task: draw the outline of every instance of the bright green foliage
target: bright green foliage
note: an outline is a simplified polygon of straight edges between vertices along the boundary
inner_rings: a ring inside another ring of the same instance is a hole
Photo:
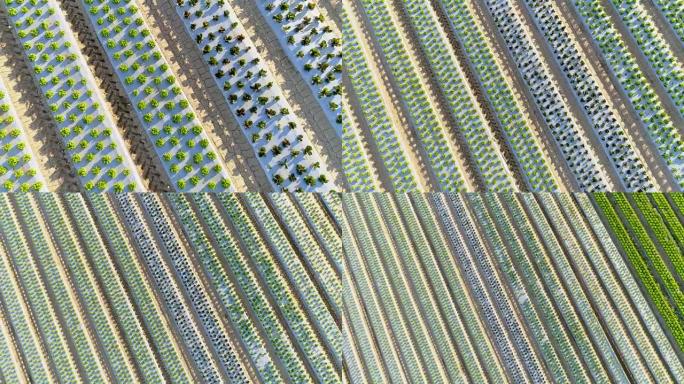
[[[628,259],[654,305],[660,313],[680,347],[684,346],[684,324],[676,312],[668,296],[674,293],[676,306],[681,310],[681,292],[657,252],[655,247],[648,237],[644,228],[640,223],[636,214],[630,206],[624,194],[609,195],[605,194],[593,194],[594,200],[601,210],[617,241],[624,251]],[[658,282],[662,278],[667,286],[661,287]],[[625,217],[624,221],[617,213],[621,212]],[[643,253],[637,248],[639,245],[645,249]],[[620,211],[615,210],[618,206]]]

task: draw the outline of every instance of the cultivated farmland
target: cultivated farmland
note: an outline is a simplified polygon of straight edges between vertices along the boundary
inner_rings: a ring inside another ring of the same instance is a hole
[[[429,382],[433,383],[504,382],[625,382],[680,383],[684,374],[682,347],[682,273],[684,196],[680,194],[464,194],[347,194],[343,196],[344,221],[343,242],[347,272],[344,277],[343,294],[345,376],[352,382]]]
[[[680,191],[684,186],[684,117],[682,87],[684,80],[684,41],[682,37],[682,1],[573,0],[569,1],[513,0],[343,0],[341,8],[341,29],[344,42],[345,84],[348,90],[343,139],[346,153],[344,167],[351,190],[358,191]]]
[[[3,190],[43,190],[111,192],[134,191],[176,192],[227,191],[306,191],[325,192],[346,186],[341,171],[342,93],[342,42],[337,25],[327,16],[332,7],[302,0],[251,1],[197,0],[14,0],[2,2],[0,16],[8,28],[2,29],[2,58],[7,67],[0,76],[3,128],[2,177]]]
[[[4,212],[0,225],[0,297],[0,377],[6,382],[91,382],[322,383],[340,383],[342,338],[340,325],[342,249],[339,218],[341,203],[337,194],[91,194],[5,194],[0,197],[0,208]]]

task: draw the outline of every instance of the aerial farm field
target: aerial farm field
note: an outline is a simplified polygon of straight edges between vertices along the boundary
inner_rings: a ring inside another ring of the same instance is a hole
[[[344,376],[352,382],[485,383],[573,382],[588,383],[677,383],[684,379],[684,283],[684,194],[606,194],[494,193],[468,194],[434,193],[430,194],[344,194],[343,201],[344,216],[343,241],[347,270],[343,283]]]
[[[340,25],[345,46],[343,50],[345,96],[344,165],[351,191],[681,191],[684,186],[684,5],[681,0],[477,0],[343,0]]]
[[[328,191],[346,186],[341,170],[342,95],[342,39],[336,22],[328,15],[333,6],[305,0],[6,0],[0,7],[0,20],[3,26],[0,36],[0,134],[3,147],[0,156],[0,191],[179,191]]]
[[[341,383],[342,343],[340,327],[342,251],[340,228],[341,203],[337,194],[90,194],[43,194],[0,194],[0,319],[0,378],[2,382],[185,383]]]

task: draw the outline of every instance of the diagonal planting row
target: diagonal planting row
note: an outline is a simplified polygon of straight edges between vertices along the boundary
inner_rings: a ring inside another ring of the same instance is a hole
[[[412,64],[401,37],[390,14],[390,8],[385,0],[361,0],[361,4],[364,12],[367,16],[375,39],[380,47],[401,97],[416,130],[418,139],[427,156],[434,173],[438,185],[442,190],[457,191],[465,188],[464,174],[464,170],[460,169],[453,149],[449,142],[449,133],[446,126],[438,119],[425,87],[421,82],[415,68]]]
[[[18,362],[19,346],[16,338],[9,326],[7,310],[0,304],[0,345],[2,348],[0,351],[0,374],[6,381],[13,382],[28,381],[25,369],[25,367]]]
[[[95,80],[80,50],[61,9],[56,0],[12,0],[3,3],[10,18],[13,32],[22,45],[24,57],[37,84],[44,102],[48,107],[65,149],[85,190],[109,191],[140,191],[144,187],[112,116],[107,110]]]
[[[8,360],[0,362],[2,378],[23,377],[46,381],[88,382],[256,382],[341,383],[342,337],[340,328],[341,288],[341,238],[338,223],[318,195],[280,196],[213,194],[119,194],[67,195],[47,194],[0,196],[0,206],[6,214],[0,222],[0,270],[6,278],[0,282],[0,343],[9,347],[0,352]],[[329,204],[341,204],[336,195],[324,195]]]
[[[395,232],[400,231],[403,236],[393,237],[397,250],[405,261],[401,262],[395,261],[391,264],[387,263],[393,268],[403,268],[409,271],[407,284],[412,284],[416,289],[417,296],[415,300],[425,313],[426,326],[431,334],[437,339],[436,348],[445,358],[444,366],[440,367],[451,382],[464,382],[464,367],[459,360],[458,354],[456,350],[457,346],[450,343],[448,335],[447,324],[440,318],[436,300],[429,294],[429,285],[426,280],[426,275],[422,272],[415,252],[411,249],[408,236],[396,206],[385,196],[375,195],[376,204],[382,212],[386,220],[388,227],[395,228]]]
[[[310,368],[314,375],[321,381],[332,382],[339,380],[337,372],[331,360],[331,353],[325,351],[324,346],[317,334],[321,332],[326,335],[323,339],[335,346],[332,353],[338,353],[340,340],[333,335],[339,331],[328,317],[333,315],[329,311],[322,307],[316,292],[312,292],[312,287],[301,289],[305,278],[301,270],[297,273],[297,260],[287,260],[278,247],[273,247],[274,251],[269,252],[266,247],[265,240],[261,238],[255,224],[262,225],[272,245],[276,229],[272,227],[260,217],[264,212],[254,207],[258,194],[246,194],[247,205],[256,217],[256,223],[252,223],[245,210],[233,195],[221,194],[219,198],[223,207],[236,226],[235,230],[242,240],[247,253],[254,256],[260,274],[272,296],[281,306],[283,319],[288,322],[288,326]],[[315,329],[316,322],[323,329]],[[329,284],[336,284],[332,280]],[[336,292],[329,292],[330,296]],[[301,294],[305,298],[298,298]],[[307,314],[311,310],[314,314]],[[283,258],[279,261],[276,257]],[[313,322],[308,318],[313,317]]]
[[[505,0],[487,0],[486,5],[493,18],[494,22],[522,76],[531,92],[535,102],[542,114],[562,154],[576,178],[582,191],[602,190],[606,188],[606,177],[589,145],[587,138],[583,135],[579,124],[572,116],[568,106],[561,97],[559,87],[552,79],[549,68],[542,63],[538,50],[533,46],[520,21],[513,12],[511,4]]]
[[[205,339],[201,333],[201,323],[193,314],[189,303],[183,298],[181,288],[173,276],[173,271],[162,259],[163,255],[153,237],[153,233],[146,226],[141,209],[130,196],[117,195],[116,201],[125,224],[129,229],[133,240],[140,251],[146,268],[169,315],[182,340],[183,346],[187,351],[194,367],[201,380],[208,382],[220,382],[220,374],[218,364],[212,357],[208,345],[209,341]]]
[[[646,11],[644,5],[634,1],[622,0],[611,0],[615,10],[619,13],[621,19],[639,48],[647,58],[651,66],[681,115],[684,115],[684,63],[678,62],[671,49],[667,45],[662,36],[657,30],[654,22],[651,17]]]
[[[21,232],[15,225],[14,213],[4,196],[0,204],[5,213],[0,220],[0,225],[2,236],[2,264],[0,265],[4,278],[0,280],[2,297],[7,315],[6,320],[12,324],[19,345],[23,352],[23,364],[26,373],[36,380],[46,381],[57,380],[46,347],[41,341],[42,334],[40,326],[42,319],[36,315],[44,316],[40,313],[33,314],[26,288],[36,289],[37,287],[24,284],[15,268],[20,266],[26,261],[23,261],[26,244]],[[59,360],[66,356],[58,356]]]
[[[684,2],[681,0],[655,0],[654,2],[665,17],[670,25],[673,29],[679,38],[680,42],[684,42],[684,20],[681,16],[681,11],[684,7]]]
[[[359,139],[359,133],[357,128],[351,124],[348,118],[343,118],[341,138],[342,144],[342,165],[344,174],[351,191],[360,192],[372,192],[376,186],[369,162],[368,156]],[[343,112],[344,116],[349,116],[350,112],[346,105],[343,105]]]
[[[380,153],[379,154],[387,170],[394,189],[401,192],[406,192],[416,189],[416,182],[413,173],[398,139],[396,130],[383,106],[378,87],[374,80],[359,41],[354,34],[347,12],[342,12],[342,34],[346,43],[343,52],[345,67],[354,91],[357,95],[365,119]],[[362,171],[355,171],[357,167],[349,167],[345,169],[350,182],[354,181],[351,175]],[[351,146],[355,143],[352,132],[347,132]],[[359,154],[353,157],[357,162],[361,161],[360,150],[354,150]],[[356,191],[356,187],[351,189]]]
[[[483,199],[476,195],[470,195],[469,198],[482,229],[483,234],[489,241],[499,266],[509,282],[512,291],[516,297],[522,313],[534,339],[539,341],[540,353],[542,358],[547,362],[551,376],[554,381],[561,382],[569,379],[556,352],[553,347],[552,341],[535,309],[531,300],[527,300],[527,293],[525,283],[515,269],[511,259],[506,256],[507,250],[502,238],[497,235],[495,225],[485,208]],[[559,341],[567,346],[568,341],[561,328],[551,328],[553,337],[558,337]],[[508,233],[508,240],[513,240],[509,246],[515,249],[518,262],[522,256],[518,244]],[[583,378],[581,367],[576,367],[572,373],[575,378]],[[547,297],[540,295],[541,303],[548,306]],[[539,292],[531,289],[528,295],[539,294]],[[523,260],[522,265],[526,266]]]
[[[202,280],[189,257],[188,253],[182,248],[181,239],[176,235],[171,227],[172,224],[156,195],[146,194],[141,196],[140,203],[150,225],[154,231],[165,257],[165,261],[171,265],[176,272],[177,280],[184,290],[187,299],[192,305],[199,321],[202,325],[207,337],[209,346],[218,362],[230,381],[234,383],[241,383],[249,381],[236,351],[234,340],[230,340],[224,325],[218,315],[216,308],[213,307]]]
[[[65,212],[53,195],[44,195],[34,206],[38,206],[42,219],[58,251],[64,258],[63,262],[71,277],[73,288],[81,301],[82,311],[87,313],[87,320],[92,328],[89,338],[99,343],[98,357],[106,362],[105,364],[110,371],[111,377],[115,380],[139,380],[132,361],[129,348],[122,340],[119,326],[114,319],[111,308],[98,283],[90,262],[86,258],[77,239],[72,223],[65,220]]]
[[[399,382],[423,376],[434,382],[469,382],[480,381],[515,382],[575,381],[580,382],[627,382],[638,377],[641,382],[677,382],[684,370],[679,353],[681,346],[676,335],[681,329],[676,316],[669,318],[667,303],[655,301],[657,293],[667,300],[678,294],[668,280],[681,281],[678,263],[681,256],[681,239],[682,195],[658,195],[470,194],[392,195],[344,195],[343,202],[351,236],[344,237],[346,262],[350,269],[345,296],[348,372],[353,382],[382,378]],[[665,283],[664,290],[643,279]],[[401,323],[412,324],[409,332],[400,328]],[[406,263],[397,264],[394,255],[399,254]],[[626,259],[620,248],[630,244]],[[619,209],[619,219],[615,214],[610,205]],[[631,263],[648,257],[641,265]],[[431,330],[425,335],[422,323]],[[602,208],[598,210],[592,204],[592,199]]]
[[[484,381],[488,378],[494,381],[503,381],[504,372],[491,343],[486,336],[484,325],[478,318],[475,305],[467,296],[465,281],[460,275],[449,254],[447,246],[443,241],[439,232],[435,216],[428,207],[426,200],[422,199],[412,201],[408,196],[397,195],[397,204],[406,223],[412,238],[416,239],[416,251],[424,268],[431,285],[447,292],[452,291],[451,295],[434,295],[434,287],[431,295],[436,296],[445,315],[453,336],[457,342],[460,356],[463,361],[469,377],[474,381]],[[487,360],[488,364],[483,364],[480,359]],[[427,228],[424,233],[420,228]]]
[[[288,57],[317,98],[328,119],[331,126],[339,132],[343,120],[341,101],[342,86],[341,82],[342,64],[342,39],[336,32],[331,22],[327,20],[319,5],[315,2],[303,0],[258,0],[258,8],[274,32]]]
[[[427,0],[417,0],[413,1],[404,1],[406,13],[417,35],[426,57],[448,104],[452,114],[455,118],[478,167],[480,173],[484,179],[486,189],[501,191],[510,190],[514,188],[510,173],[497,145],[491,131],[478,107],[475,99],[468,87],[461,69],[457,65],[454,54],[447,47],[443,33],[439,27],[435,16],[429,9],[429,4]]]
[[[363,210],[355,198],[345,199],[345,214],[354,231],[354,236],[348,236],[358,242],[358,246],[363,248],[363,255],[357,253],[357,257],[347,261],[355,283],[364,303],[358,309],[369,314],[370,325],[374,328],[372,336],[382,352],[382,358],[386,361],[388,374],[394,382],[406,382],[413,379],[422,382],[428,381],[425,369],[418,360],[416,346],[409,333],[406,322],[402,317],[397,301],[396,295],[390,287],[386,275],[379,259],[380,246],[374,243],[369,225],[363,217]]]
[[[134,108],[137,117],[175,189],[179,191],[231,190],[231,183],[220,155],[194,112],[157,44],[134,0],[119,1],[99,0],[81,0],[89,19],[126,94]]]
[[[192,1],[178,0],[176,10],[186,29],[196,43],[231,111],[236,118],[274,189],[289,191],[313,191],[324,192],[333,188],[324,158],[319,155],[301,124],[299,117],[295,116],[274,76],[260,60],[257,50],[232,8],[227,2],[213,2],[204,0]]]
[[[71,11],[85,13],[121,88],[133,107],[137,122],[144,132],[141,148],[151,147],[165,171],[165,177],[176,191],[228,191],[233,189],[221,155],[196,115],[157,44],[135,0],[80,0]],[[102,191],[144,190],[145,186],[122,138],[124,127],[118,127],[60,7],[72,7],[71,3],[60,4],[58,0],[13,0],[4,2],[14,34],[22,46],[25,59],[50,113],[69,159],[84,189]],[[196,41],[230,109],[242,128],[274,190],[327,192],[333,188],[325,157],[321,156],[285,97],[274,76],[260,60],[260,55],[229,4],[225,2],[182,0],[175,6],[188,34]],[[283,49],[320,103],[329,123],[326,127],[343,137],[341,72],[342,66],[341,39],[315,3],[264,3],[257,6],[279,40]],[[2,141],[5,161],[0,166],[0,180],[6,190],[41,190],[43,184],[13,110],[5,102],[2,106]],[[361,183],[367,183],[371,173],[367,168],[365,156],[353,133],[347,131],[344,152],[356,157]],[[6,98],[0,85],[1,99]]]
[[[480,29],[464,1],[458,0],[447,0],[440,3],[449,21],[450,28],[455,34],[467,55],[468,62],[477,75],[478,80],[485,92],[486,98],[492,105],[499,121],[506,133],[507,138],[531,188],[535,190],[555,190],[557,187],[545,160],[539,144],[533,135],[530,125],[524,120],[512,90],[507,85],[494,59],[494,54],[487,44]]]
[[[579,381],[588,380],[589,376],[578,353],[582,353],[593,360],[590,369],[594,369],[597,358],[589,345],[586,335],[582,334],[578,318],[567,303],[567,296],[560,287],[560,281],[549,270],[548,259],[534,242],[527,243],[526,240],[532,239],[529,228],[519,211],[511,211],[510,215],[489,214],[494,218],[502,240],[506,240],[515,257],[512,261],[513,266],[507,267],[513,277],[516,269],[523,284],[514,289],[521,307],[537,303],[529,315],[533,320],[535,311],[548,331],[548,339],[565,353],[559,356],[561,363],[567,362],[560,371],[555,361],[554,353],[550,350],[543,337],[537,339],[544,354],[544,360],[548,362],[554,378],[568,376]],[[489,212],[505,212],[504,202],[494,195],[487,195],[485,202]],[[478,212],[482,205],[476,197],[471,197],[474,209]],[[497,233],[493,230],[487,236],[492,244],[497,241]],[[560,314],[553,309],[556,300],[561,300]],[[575,333],[571,335],[563,326],[564,321]],[[602,377],[602,372],[595,370],[591,372],[596,378]],[[579,352],[573,351],[573,340],[578,343]],[[516,234],[514,229],[516,225],[521,229],[521,235]],[[549,286],[551,294],[545,290],[545,285]],[[482,218],[486,218],[487,213],[481,213]],[[507,261],[503,259],[502,264],[506,265]],[[486,221],[481,219],[484,226]],[[523,222],[516,223],[519,219]]]
[[[154,286],[147,278],[144,270],[145,266],[138,258],[135,250],[129,240],[126,239],[127,234],[123,226],[125,224],[117,220],[117,216],[112,204],[105,195],[91,195],[89,201],[93,214],[99,218],[97,223],[101,229],[102,236],[106,241],[113,256],[120,274],[125,282],[140,319],[146,327],[146,333],[149,343],[153,345],[163,365],[163,371],[172,382],[186,382],[191,381],[191,375],[188,371],[187,365],[183,363],[183,357],[175,337],[168,337],[172,334],[171,326],[166,318],[162,309],[155,297]],[[145,360],[141,360],[142,365]]]
[[[358,0],[343,2],[342,35],[349,50],[342,55],[350,75],[351,109],[367,120],[359,125],[359,139],[373,151],[379,149],[378,171],[392,181],[382,187],[408,192],[417,185],[449,192],[470,187],[498,190],[526,189],[537,191],[576,188],[586,192],[610,190],[651,191],[659,186],[682,185],[683,142],[681,137],[683,65],[681,61],[681,12],[677,12],[681,1],[575,0],[564,4],[540,1],[487,0],[479,3],[457,0]],[[278,18],[288,16],[289,1],[268,1]],[[361,171],[349,168],[348,174],[360,179]],[[449,180],[444,170],[458,179]],[[418,174],[405,169],[418,167]],[[648,167],[666,167],[652,172]],[[354,157],[363,160],[359,150]],[[361,160],[351,164],[361,167]],[[557,185],[560,180],[571,185]]]
[[[232,283],[229,273],[224,267],[218,253],[230,250],[229,256],[226,260],[231,265],[235,266],[238,261],[239,253],[235,248],[235,244],[219,239],[214,240],[219,248],[215,250],[211,243],[211,237],[203,232],[200,216],[193,213],[190,200],[182,195],[173,195],[168,197],[178,215],[186,234],[209,276],[216,287],[220,300],[225,307],[231,320],[235,325],[252,361],[258,362],[258,370],[260,378],[265,382],[271,382],[283,380],[276,364],[267,353],[267,343],[260,338],[258,325],[253,322],[248,314],[250,309],[240,305],[240,289],[249,292],[253,287],[238,279],[239,287]],[[243,278],[249,275],[236,268],[231,268],[232,273]],[[274,337],[272,343],[277,349],[280,355],[283,351],[280,345]],[[200,211],[204,214],[210,210],[207,202]],[[207,223],[207,228],[213,228],[214,224]],[[269,312],[266,305],[263,312]],[[206,198],[197,196],[197,200]],[[274,328],[275,324],[266,327]]]
[[[31,303],[41,318],[51,313],[56,321],[50,325],[50,330],[43,329],[44,337],[51,342],[47,345],[50,352],[50,358],[55,359],[55,366],[59,376],[63,378],[76,377],[91,380],[107,380],[109,376],[98,352],[95,340],[91,337],[93,329],[88,326],[87,315],[75,292],[74,282],[68,271],[66,260],[62,260],[55,250],[55,245],[53,240],[41,225],[36,207],[29,199],[27,195],[21,196],[17,195],[16,204],[18,215],[23,220],[24,230],[28,232],[27,237],[35,246],[36,259],[28,261],[33,265],[34,274],[43,271],[42,281],[46,286],[46,295],[50,292],[49,300],[37,307],[36,302]],[[80,361],[82,368],[77,367]],[[59,339],[63,340],[60,346]]]
[[[629,51],[626,44],[598,0],[574,0],[573,4],[604,57],[609,68],[616,76],[620,86],[625,92],[661,156],[663,157],[675,180],[680,186],[684,186],[684,143],[678,130],[665,110],[661,102],[653,89],[648,83],[644,74],[639,67],[634,57]]]
[[[681,288],[682,280],[681,244],[677,244],[674,239],[682,236],[682,227],[676,223],[681,222],[681,211],[684,207],[684,201],[679,194],[674,194],[668,198],[653,195],[652,199],[645,195],[630,196],[622,194],[598,194],[592,197],[593,202],[599,209],[613,236],[618,239],[621,247],[654,309],[658,311],[668,329],[671,336],[681,348],[684,340],[684,323],[682,319],[684,299]]]
[[[558,63],[570,83],[579,103],[583,108],[588,117],[593,129],[621,180],[625,190],[632,191],[645,191],[653,189],[653,182],[648,173],[644,162],[636,152],[634,146],[613,109],[590,73],[586,62],[582,57],[564,25],[560,21],[560,17],[551,3],[540,1],[526,1],[528,6],[535,21],[539,26],[551,48]]]
[[[586,293],[582,296],[579,292],[573,297],[580,309],[592,308],[598,317],[599,322],[603,322],[605,335],[595,325],[596,319],[586,320],[591,333],[600,344],[605,337],[614,338],[612,344],[616,354],[623,359],[632,374],[641,376],[645,380],[650,381],[648,370],[644,365],[639,350],[648,359],[648,363],[653,365],[653,371],[657,377],[666,377],[667,375],[658,359],[653,356],[653,346],[647,342],[641,324],[634,318],[628,303],[624,301],[624,294],[610,277],[609,270],[591,234],[586,232],[586,225],[578,215],[576,208],[568,195],[560,196],[555,202],[551,195],[540,195],[536,201],[526,196],[525,203],[534,212],[538,212],[539,222],[544,214],[549,225],[556,229],[561,245],[566,251],[565,259],[573,272],[578,278],[565,278],[569,283],[579,287],[584,287]],[[611,354],[610,349],[600,346],[598,350],[608,362],[610,371],[614,375],[621,370]],[[584,257],[569,257],[569,255],[577,255],[583,251]],[[607,291],[605,287],[613,287],[615,291]],[[566,211],[560,211],[561,205]],[[629,339],[631,334],[636,339]],[[539,207],[545,210],[540,212]],[[589,317],[580,311],[583,316]]]
[[[142,378],[148,383],[163,382],[165,378],[153,349],[152,345],[146,337],[144,325],[137,316],[135,307],[127,293],[124,281],[118,273],[114,260],[108,257],[105,240],[95,231],[96,224],[90,214],[82,195],[72,194],[64,196],[68,207],[63,208],[62,213],[64,215],[64,209],[68,209],[74,220],[80,236],[82,236],[86,254],[91,255],[90,259],[101,282],[107,301],[111,303],[111,308],[121,328],[122,334],[128,344],[137,346],[131,349],[132,357],[138,364]],[[51,199],[45,197],[45,201]]]
[[[23,127],[19,120],[14,107],[4,83],[0,81],[0,173],[0,182],[5,192],[20,191],[45,191],[44,178],[37,163]]]

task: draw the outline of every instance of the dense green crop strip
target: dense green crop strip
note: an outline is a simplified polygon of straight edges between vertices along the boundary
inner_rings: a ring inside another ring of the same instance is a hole
[[[613,207],[606,194],[601,193],[593,195],[593,199],[602,211],[605,218],[620,245],[624,251],[628,259],[651,299],[666,323],[679,346],[684,348],[684,329],[680,320],[675,313],[668,300],[665,296],[648,267],[647,263],[640,254],[625,227]]]
[[[672,193],[668,195],[673,205],[673,209],[678,211],[684,215],[684,194],[678,193]],[[677,239],[684,238],[684,231],[680,231]],[[674,222],[681,222],[677,219],[675,219]],[[684,245],[684,240],[682,240],[682,241]]]
[[[684,295],[670,271],[664,262],[655,245],[651,240],[646,230],[641,223],[637,214],[633,209],[624,194],[612,194],[611,198],[623,213],[633,232],[636,236],[645,253],[645,255],[650,263],[651,269],[661,281],[664,286],[666,292],[672,300],[681,319],[681,315],[684,308]]]
[[[675,271],[680,277],[684,276],[684,258],[679,248],[669,230],[665,224],[663,219],[651,204],[646,194],[633,194],[633,199],[650,227],[652,233],[657,241],[662,247],[664,251]]]
[[[667,198],[664,194],[651,194],[650,196],[667,226],[668,226],[671,234],[676,241],[682,253],[684,253],[684,225],[680,221],[672,206],[670,204]]]

